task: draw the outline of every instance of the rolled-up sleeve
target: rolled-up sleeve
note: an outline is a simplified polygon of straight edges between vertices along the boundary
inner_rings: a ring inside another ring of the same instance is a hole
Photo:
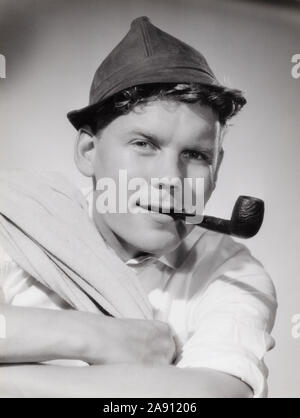
[[[8,255],[4,250],[0,244],[0,302],[1,304],[5,304],[9,302],[9,290],[8,292],[9,284],[16,273],[18,274],[20,269],[18,267]]]
[[[250,252],[244,245],[229,241],[224,237],[223,245],[231,246],[231,256],[218,266],[209,279],[205,289],[194,295],[193,302],[188,318],[190,333],[190,337],[183,346],[177,361],[177,367],[202,367],[214,369],[234,376],[245,382],[253,389],[254,397],[266,397],[268,370],[264,362],[264,355],[275,346],[275,342],[271,335],[275,319],[277,307],[276,293],[271,279],[259,261],[254,258]]]
[[[0,303],[5,304],[10,304],[12,301],[15,295],[22,291],[26,285],[29,277],[11,258],[4,250],[0,245]]]

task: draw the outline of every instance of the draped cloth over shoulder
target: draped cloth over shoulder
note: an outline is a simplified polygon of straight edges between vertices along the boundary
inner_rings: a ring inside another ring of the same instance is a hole
[[[0,171],[0,243],[13,259],[34,278],[57,294],[75,309],[94,313],[101,312],[120,318],[153,319],[151,306],[135,274],[114,252],[109,249],[88,214],[88,205],[82,193],[68,182],[62,175],[54,173],[35,173],[20,171]]]

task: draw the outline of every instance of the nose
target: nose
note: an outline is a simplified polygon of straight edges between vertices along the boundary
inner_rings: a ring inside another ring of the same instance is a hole
[[[156,174],[156,186],[160,189],[167,187],[175,188],[179,187],[184,176],[180,162],[179,157],[173,153],[168,153],[165,158],[161,159],[159,163],[160,167],[157,167]]]
[[[162,177],[153,179],[153,183],[154,187],[156,187],[161,190],[166,188],[172,190],[179,188],[179,187],[181,183],[181,179],[178,177],[173,177],[166,176]]]
[[[173,201],[182,199],[183,187],[183,174],[181,166],[180,168],[180,163],[176,157],[169,155],[160,162],[160,166],[156,173],[157,173],[156,177],[152,179],[152,186],[157,189],[161,191],[166,198],[170,197]]]
[[[172,195],[174,193],[176,189],[181,189],[182,185],[182,173],[177,169],[173,170],[169,170],[165,169],[163,173],[162,172],[158,178],[158,176],[154,178],[153,179],[152,185],[158,189],[161,190],[165,189],[170,191]]]
[[[151,182],[151,186],[153,191],[153,195],[162,205],[178,207],[182,211],[182,204],[180,203],[182,199],[182,190],[181,181],[179,177],[171,177],[165,176],[160,178],[153,178]]]

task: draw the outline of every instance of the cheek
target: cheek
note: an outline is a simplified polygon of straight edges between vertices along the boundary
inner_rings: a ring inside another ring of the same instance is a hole
[[[119,176],[119,170],[126,170],[128,178],[135,177],[144,177],[144,165],[142,164],[136,159],[134,154],[130,152],[125,146],[112,144],[108,147],[107,144],[103,144],[103,146],[98,146],[94,167],[95,165],[95,173],[97,178],[104,177],[108,177],[112,178],[117,181]]]
[[[211,174],[209,173],[205,179],[204,196],[204,204],[206,204],[210,197],[214,189],[213,180],[213,178]]]
[[[97,152],[94,164],[95,174],[97,178],[104,177],[110,177],[114,178],[115,176],[116,168],[117,170],[119,164],[118,157],[118,153],[114,152],[114,150],[110,150],[109,147],[102,146],[104,147],[99,146],[97,150]]]
[[[187,177],[189,178],[196,179],[202,179],[203,183],[204,199],[204,205],[208,201],[213,191],[213,187],[211,173],[209,166],[203,166],[195,168],[190,168],[187,173]],[[200,188],[198,191],[195,186],[195,181],[193,181],[193,193],[194,197],[197,193],[199,193]]]
[[[132,188],[136,183],[138,188],[129,190],[129,182],[138,178],[143,179],[147,181],[147,177],[144,174],[142,164],[136,164],[132,159],[130,164],[128,153],[121,153],[119,149],[112,153],[109,149],[109,152],[98,153],[95,163],[95,176],[98,191],[101,186],[101,193],[105,193],[105,194],[111,202],[106,204],[111,208],[115,208],[116,214],[107,215],[107,222],[113,225],[123,227],[125,219],[125,226],[127,221],[122,212],[128,211],[128,204],[133,205],[132,202],[138,199],[130,199],[131,195],[136,195],[140,189],[139,182],[130,183]],[[113,181],[108,183],[112,186],[110,187],[100,185],[107,184],[107,178]],[[118,214],[119,210],[122,213]]]

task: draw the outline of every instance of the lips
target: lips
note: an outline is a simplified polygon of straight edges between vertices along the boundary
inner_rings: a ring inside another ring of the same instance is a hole
[[[173,221],[177,223],[178,222],[184,222],[186,219],[187,214],[183,212],[179,213],[175,212],[175,208],[170,206],[166,207],[156,206],[152,205],[152,206],[149,205],[148,207],[140,204],[141,203],[137,202],[137,206],[141,212],[139,213],[152,214],[158,219],[164,220],[164,221],[168,220],[168,222]]]
[[[165,214],[167,215],[173,212],[174,212],[174,207],[166,206],[160,206],[156,204],[147,205],[143,205],[139,203],[141,202],[137,202],[137,206],[149,212],[156,213]]]
[[[197,218],[197,214],[193,213],[189,213],[183,210],[184,211],[176,211],[175,213],[175,208],[170,206],[166,207],[152,205],[146,206],[142,205],[138,202],[137,201],[137,205],[142,211],[142,213],[151,213],[165,217],[172,218],[175,222],[180,221],[186,221],[187,218],[196,220]],[[192,223],[191,220],[190,223]]]

